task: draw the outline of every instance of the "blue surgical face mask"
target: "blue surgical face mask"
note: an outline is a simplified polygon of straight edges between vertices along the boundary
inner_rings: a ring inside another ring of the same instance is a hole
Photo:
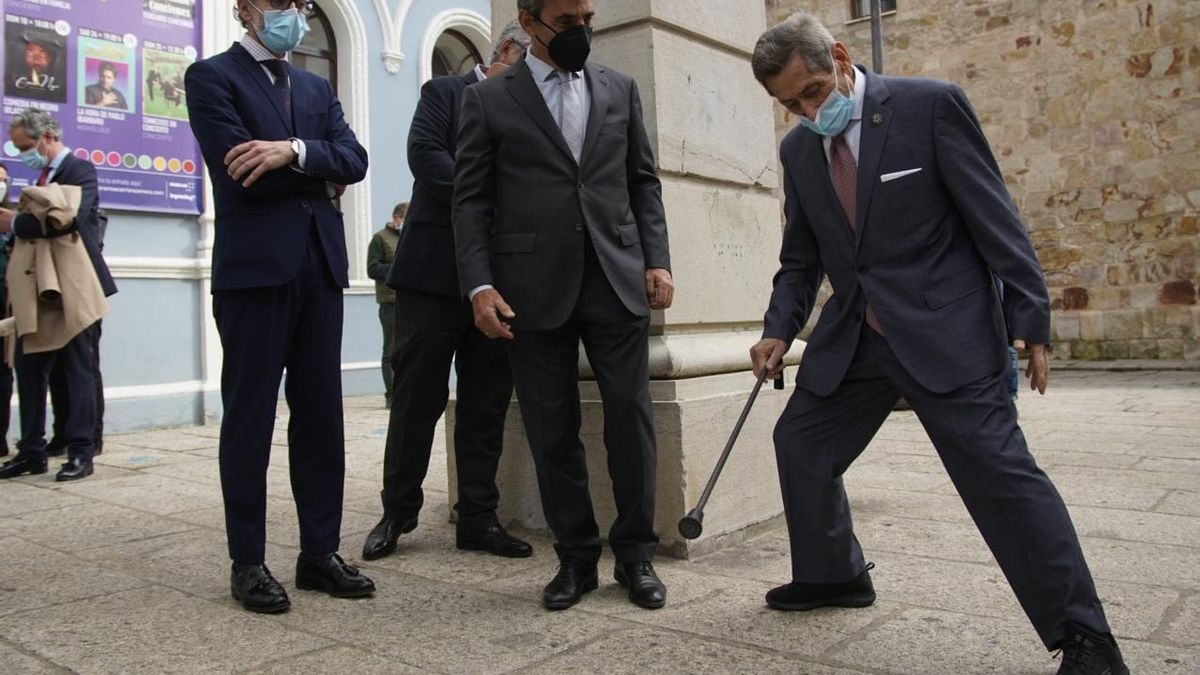
[[[7,195],[8,186],[8,182],[9,181],[5,180],[0,183],[0,203],[5,199]]]
[[[801,116],[800,123],[803,127],[823,136],[832,137],[839,135],[844,131],[850,120],[855,107],[853,99],[841,93],[838,87],[838,65],[835,59],[833,63],[834,75],[834,86],[827,98],[818,109],[815,116],[815,120],[811,121],[806,117]]]
[[[23,151],[18,155],[18,159],[26,166],[32,170],[39,171],[49,164],[49,158],[40,152],[36,144],[27,150]]]
[[[258,32],[258,37],[266,48],[272,52],[278,54],[286,53],[298,46],[310,29],[306,18],[295,7],[284,10],[272,10],[264,11],[250,3],[253,7],[263,15],[263,26]]]

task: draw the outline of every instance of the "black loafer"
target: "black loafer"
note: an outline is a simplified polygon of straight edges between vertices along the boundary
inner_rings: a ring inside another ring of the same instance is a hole
[[[666,589],[664,584],[657,576],[651,563],[647,561],[617,562],[614,571],[614,579],[623,587],[627,587],[630,601],[639,606],[648,609],[657,609],[665,606],[666,596]]]
[[[246,610],[257,613],[272,614],[287,611],[292,605],[283,587],[263,564],[242,564],[234,563],[231,572],[231,594]]]
[[[530,544],[511,535],[499,523],[493,523],[481,529],[471,529],[460,526],[456,531],[456,545],[458,549],[467,550],[483,551],[497,556],[511,558],[523,558],[530,557],[533,553],[533,548]]]
[[[418,521],[416,516],[406,519],[396,518],[385,515],[366,537],[361,557],[366,560],[376,560],[387,556],[394,552],[400,535],[411,532],[417,527]]]
[[[545,608],[552,610],[559,610],[566,609],[578,603],[583,594],[598,589],[597,565],[570,558],[561,561],[557,574],[545,588],[543,592],[543,604]]]
[[[33,475],[47,473],[47,461],[43,459],[39,461],[31,459],[27,457],[22,457],[19,452],[15,458],[6,462],[0,466],[0,479],[14,478],[26,474]]]
[[[859,608],[870,606],[876,598],[869,572],[875,565],[871,562],[861,575],[849,581],[840,583],[803,583],[793,582],[773,589],[766,594],[766,603],[770,608],[785,611],[803,611],[828,606]]]
[[[355,568],[345,563],[343,559],[335,553],[313,558],[309,558],[302,555],[297,560],[295,586],[300,589],[321,591],[338,598],[358,598],[372,595],[376,589],[373,581],[363,575]]]
[[[65,463],[55,476],[56,482],[62,482],[82,479],[93,474],[94,470],[92,461],[75,458]]]

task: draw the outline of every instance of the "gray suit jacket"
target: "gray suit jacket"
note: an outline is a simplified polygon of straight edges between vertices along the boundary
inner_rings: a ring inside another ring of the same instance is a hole
[[[931,80],[886,77],[867,73],[857,180],[857,221],[853,232],[836,200],[820,136],[797,126],[780,145],[784,175],[786,223],[779,270],[765,320],[764,336],[792,341],[807,320],[822,276],[829,276],[834,291],[815,326],[798,374],[798,384],[817,395],[829,395],[841,382],[855,351],[868,297],[889,343],[903,365],[922,386],[943,394],[1005,367],[1007,336],[1045,344],[1050,340],[1050,315],[1048,295],[1040,265],[974,112],[960,87]],[[993,287],[993,274],[1005,287],[1001,303]],[[883,182],[883,176],[914,169],[920,170]]]
[[[564,324],[575,306],[582,279],[585,236],[590,236],[605,274],[624,305],[636,316],[649,315],[643,272],[649,267],[670,268],[668,241],[659,181],[645,128],[636,84],[631,78],[602,66],[588,65],[585,72],[592,100],[580,163],[576,163],[524,60],[505,72],[464,90],[455,167],[453,222],[461,287],[464,293],[484,284],[494,285],[516,312],[515,328],[544,331]]]

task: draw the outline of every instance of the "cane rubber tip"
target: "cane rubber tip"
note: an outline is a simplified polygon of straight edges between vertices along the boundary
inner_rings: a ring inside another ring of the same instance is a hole
[[[703,529],[701,521],[696,518],[688,516],[680,519],[678,526],[680,534],[686,539],[692,540],[698,538],[701,534]]]

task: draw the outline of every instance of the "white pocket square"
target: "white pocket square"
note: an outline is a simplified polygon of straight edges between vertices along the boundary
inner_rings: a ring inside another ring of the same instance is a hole
[[[880,178],[881,183],[885,183],[903,177],[922,171],[922,168],[911,169],[905,170],[882,174]]]

